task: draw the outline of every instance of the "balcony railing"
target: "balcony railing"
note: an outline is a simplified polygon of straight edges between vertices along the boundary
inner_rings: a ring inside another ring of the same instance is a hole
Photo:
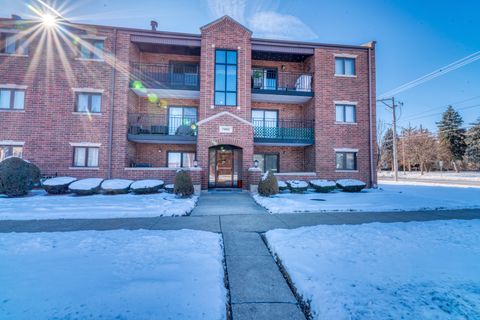
[[[255,119],[255,117],[252,121],[254,129],[254,141],[258,143],[281,143],[304,144],[313,144],[314,140],[314,121],[308,120],[307,121],[301,120],[273,120]]]
[[[199,68],[198,64],[162,64],[140,63],[131,63],[131,83],[134,88],[140,86],[140,87],[156,89],[168,89],[191,90],[199,90]]]
[[[312,83],[313,76],[311,73],[299,72],[280,72],[276,70],[258,69],[254,69],[252,72],[252,88],[253,92],[262,93],[296,94],[303,95],[310,95],[313,91],[313,81]]]
[[[179,140],[192,141],[196,140],[197,130],[196,124],[197,120],[197,116],[187,116],[159,115],[132,113],[128,115],[128,132],[130,140],[169,140],[174,141]]]

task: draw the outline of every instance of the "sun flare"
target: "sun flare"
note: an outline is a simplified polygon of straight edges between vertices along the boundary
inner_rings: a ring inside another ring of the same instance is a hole
[[[57,25],[57,21],[56,17],[51,14],[47,13],[41,16],[41,18],[43,25],[49,28],[52,28],[56,26]]]

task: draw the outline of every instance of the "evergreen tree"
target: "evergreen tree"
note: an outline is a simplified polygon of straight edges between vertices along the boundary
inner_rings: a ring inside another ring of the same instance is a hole
[[[450,105],[442,115],[442,119],[437,123],[438,129],[438,135],[439,141],[449,152],[456,171],[458,171],[455,161],[462,161],[466,149],[465,136],[465,129],[462,128],[463,120],[459,113]]]
[[[476,164],[480,164],[480,117],[476,123],[471,124],[473,125],[468,131],[466,137],[466,142],[467,146],[465,154],[468,161]]]
[[[392,168],[393,170],[393,131],[390,127],[385,133],[385,134],[382,140],[380,150],[380,167],[383,168]]]

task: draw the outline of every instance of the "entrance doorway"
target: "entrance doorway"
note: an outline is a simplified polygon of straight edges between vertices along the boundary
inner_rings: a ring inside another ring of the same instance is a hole
[[[231,145],[221,145],[209,148],[209,188],[242,188],[242,179],[241,175],[242,169],[242,149]]]

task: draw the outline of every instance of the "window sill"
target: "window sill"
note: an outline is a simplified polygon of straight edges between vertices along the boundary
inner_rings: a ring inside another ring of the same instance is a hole
[[[356,125],[359,123],[355,122],[335,122],[336,125]]]
[[[336,171],[335,169],[335,172],[344,173],[357,173],[360,171],[358,170],[341,170],[337,169]]]
[[[335,77],[351,78],[357,78],[357,75],[353,75],[339,74],[334,74]]]
[[[0,109],[0,112],[8,112],[21,113],[25,113],[25,109]]]
[[[73,112],[71,113],[75,115],[88,116],[102,116],[102,113],[96,113],[80,112]]]
[[[99,167],[69,167],[70,170],[99,170]]]
[[[28,57],[30,56],[25,54],[21,54],[13,53],[15,54],[5,53],[0,53],[0,56],[4,56],[19,57]]]
[[[98,59],[82,58],[77,58],[79,57],[75,58],[75,60],[80,61],[85,61],[100,62],[105,62],[105,60],[103,59]]]

